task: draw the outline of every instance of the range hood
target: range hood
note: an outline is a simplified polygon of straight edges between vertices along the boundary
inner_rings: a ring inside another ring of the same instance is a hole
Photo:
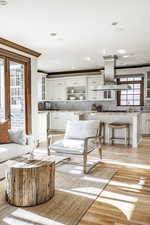
[[[126,84],[122,84],[118,85],[117,84],[115,77],[115,71],[116,61],[118,58],[118,56],[116,55],[110,55],[102,57],[104,58],[104,85],[100,85],[96,88],[92,90],[94,91],[98,91],[111,90],[115,90],[117,91],[122,90],[126,90],[130,89],[130,86]]]

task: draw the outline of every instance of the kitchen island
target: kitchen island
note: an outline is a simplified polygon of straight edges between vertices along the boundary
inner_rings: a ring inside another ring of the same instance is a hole
[[[105,143],[109,143],[108,130],[108,123],[129,123],[130,135],[129,141],[131,146],[134,148],[137,148],[141,140],[142,134],[142,128],[141,130],[142,124],[142,113],[138,112],[110,112],[112,111],[106,112],[87,111],[79,110],[46,110],[48,111],[43,111],[38,114],[43,115],[45,116],[41,117],[44,119],[45,123],[47,123],[47,129],[58,130],[65,130],[67,120],[77,120],[75,119],[82,120],[97,120],[105,123]],[[115,137],[120,138],[124,137],[124,130],[122,129],[115,129]],[[47,130],[43,126],[43,119],[41,123],[41,124],[43,128],[42,130],[40,131],[44,134],[43,139],[47,140],[46,139],[46,134]],[[123,142],[124,141],[118,139],[113,142],[117,144],[122,144]],[[44,132],[42,132],[42,131],[43,129],[46,131]],[[110,131],[110,135],[111,137],[111,133]],[[46,119],[45,117],[46,114]]]
[[[84,114],[84,119],[89,120],[98,120],[105,123],[105,143],[109,143],[108,130],[108,123],[129,123],[129,130],[130,128],[129,137],[130,141],[129,139],[130,144],[133,148],[137,148],[140,142],[142,137],[141,128],[141,113],[139,112],[93,112],[89,113],[89,112]],[[115,129],[115,137],[120,138],[124,137],[124,133],[123,129]],[[117,139],[119,140],[115,140],[114,143],[118,143],[118,144],[122,143],[121,140]]]

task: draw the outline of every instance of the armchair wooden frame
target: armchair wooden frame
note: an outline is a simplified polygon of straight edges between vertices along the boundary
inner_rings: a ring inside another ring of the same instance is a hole
[[[65,152],[64,154],[68,156],[67,159],[71,159],[71,157],[79,156],[83,156],[83,172],[86,174],[98,164],[101,162],[102,158],[102,153],[101,140],[104,138],[101,135],[101,128],[102,124],[100,123],[98,131],[97,130],[97,135],[95,136],[88,137],[84,139],[84,149],[83,153],[76,154],[72,154]],[[87,169],[87,164],[88,154],[94,150],[97,149],[99,154],[100,160],[95,163]],[[52,149],[53,149],[52,145],[52,141],[53,137],[57,136],[62,136],[62,134],[52,134],[48,136],[48,155],[50,155],[51,148]],[[94,139],[96,144],[95,147],[90,150],[89,149],[89,141]],[[72,140],[83,140],[81,139],[77,139],[73,138]],[[61,154],[60,152],[59,154]],[[63,160],[64,162],[64,159]]]

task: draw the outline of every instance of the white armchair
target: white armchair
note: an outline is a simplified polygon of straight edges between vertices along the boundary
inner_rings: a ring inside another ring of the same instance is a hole
[[[101,140],[101,126],[99,122],[98,121],[90,120],[85,120],[81,121],[79,120],[76,120],[72,121],[68,121],[67,124],[64,138],[53,143],[51,143],[51,137],[52,136],[48,137],[48,154],[50,154],[50,150],[53,149],[56,153],[64,155],[68,157],[73,157],[82,156],[83,158],[83,167],[84,173],[88,173],[93,167],[97,165],[100,161],[99,161],[93,165],[87,170],[87,155],[94,150],[97,149],[99,153],[100,159],[102,159]]]

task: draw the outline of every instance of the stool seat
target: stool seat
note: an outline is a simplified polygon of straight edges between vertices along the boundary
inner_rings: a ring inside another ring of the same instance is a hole
[[[118,129],[121,128],[128,128],[129,126],[129,124],[127,123],[109,123],[108,125],[109,127]]]
[[[109,144],[111,139],[112,145],[115,139],[123,139],[124,139],[125,145],[126,145],[128,144],[129,146],[129,141],[130,137],[129,133],[130,125],[129,123],[119,123],[115,122],[117,123],[108,123],[108,130]],[[120,138],[119,137],[115,137],[115,129],[124,129],[124,138],[120,137]],[[112,135],[110,138],[109,130],[112,129]]]

